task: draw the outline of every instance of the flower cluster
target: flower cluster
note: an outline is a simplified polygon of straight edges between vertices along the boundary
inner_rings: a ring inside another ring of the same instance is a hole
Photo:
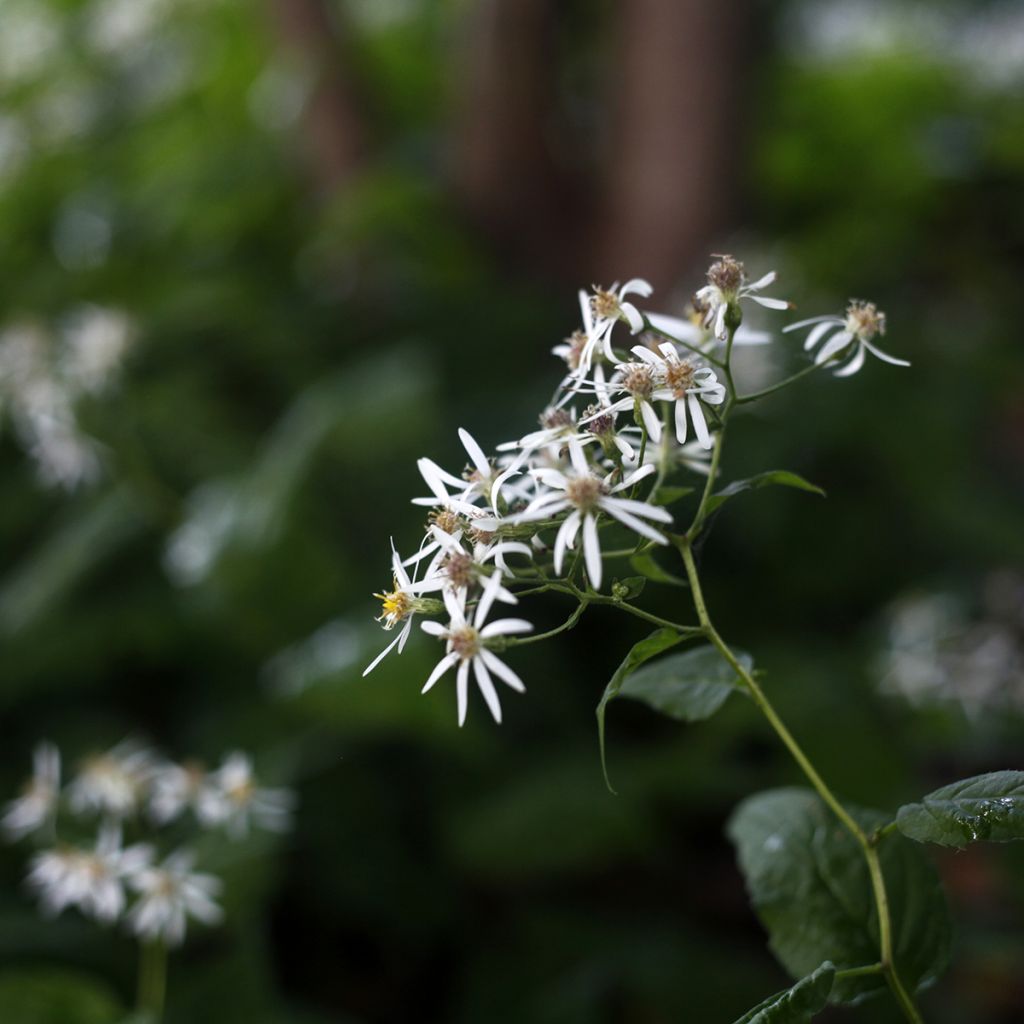
[[[151,750],[133,742],[123,742],[111,750],[87,758],[67,784],[62,786],[60,753],[53,744],[39,743],[34,754],[34,771],[21,796],[8,803],[0,827],[11,841],[33,836],[44,845],[32,857],[27,882],[37,892],[44,912],[53,916],[70,907],[106,925],[122,919],[138,938],[175,945],[183,942],[188,916],[210,925],[220,920],[221,911],[215,900],[222,883],[212,875],[194,871],[195,854],[187,848],[176,849],[158,861],[155,831],[190,814],[201,829],[223,829],[232,839],[246,836],[251,824],[279,832],[288,828],[292,799],[290,791],[259,787],[247,754],[231,752],[217,769],[208,772],[196,763],[180,765],[163,760]],[[139,833],[145,841],[126,843],[125,835]],[[90,840],[84,832],[95,829]]]
[[[96,479],[101,468],[98,444],[80,429],[74,406],[83,396],[98,394],[108,388],[116,376],[136,328],[122,311],[87,305],[66,315],[55,333],[34,322],[18,322],[0,330],[0,401],[7,407],[17,435],[35,463],[41,483],[70,490]]]
[[[720,255],[708,270],[707,283],[697,291],[683,317],[639,310],[631,298],[649,299],[653,288],[641,278],[579,294],[581,323],[553,352],[565,363],[565,373],[537,428],[486,453],[467,430],[458,430],[467,461],[463,469],[452,472],[423,457],[417,465],[429,494],[412,500],[429,510],[423,539],[415,553],[403,558],[392,543],[392,587],[376,595],[383,603],[379,623],[398,633],[364,671],[369,674],[392,650],[403,651],[418,615],[424,632],[444,642],[444,652],[423,686],[424,693],[454,668],[459,724],[465,723],[471,675],[496,722],[501,722],[501,706],[493,677],[522,693],[524,683],[497,653],[534,639],[530,623],[520,618],[488,619],[497,604],[518,605],[517,591],[561,591],[586,602],[610,600],[601,594],[606,559],[636,556],[671,541],[674,518],[665,506],[673,500],[665,482],[670,473],[692,471],[713,478],[717,464],[716,435],[735,395],[730,362],[734,345],[770,343],[771,334],[744,328],[742,304],[749,301],[772,310],[790,310],[791,303],[759,294],[776,279],[773,271],[749,283],[742,262]],[[866,352],[903,365],[870,343],[884,330],[885,318],[872,304],[852,302],[844,317],[820,317],[791,326],[813,325],[804,349],[821,345],[808,369],[839,366],[838,376],[860,369]],[[617,346],[616,330],[621,324],[635,339],[628,352]],[[626,548],[608,549],[606,534],[626,534]]]

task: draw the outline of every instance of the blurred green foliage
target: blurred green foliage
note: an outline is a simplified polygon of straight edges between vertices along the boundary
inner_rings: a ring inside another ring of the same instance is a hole
[[[384,642],[369,593],[387,583],[388,535],[406,550],[419,538],[417,455],[454,467],[463,423],[487,446],[527,429],[559,373],[547,350],[576,324],[573,292],[499,264],[487,239],[468,228],[442,181],[451,36],[463,15],[458,5],[389,4],[389,19],[352,4],[353,67],[372,106],[379,157],[327,206],[313,199],[297,143],[304,70],[282,52],[265,10],[243,3],[4,0],[0,15],[27,34],[0,47],[6,104],[0,125],[0,317],[52,325],[80,302],[126,309],[139,328],[117,388],[78,407],[80,425],[103,446],[103,478],[72,493],[42,487],[9,422],[0,437],[2,793],[15,794],[36,738],[50,737],[76,757],[130,734],[153,738],[171,755],[215,758],[235,745],[254,750],[263,777],[295,785],[301,798],[295,834],[226,869],[228,925],[196,935],[172,961],[169,1022],[636,1022],[729,1020],[788,981],[767,952],[722,831],[729,810],[748,792],[797,779],[745,701],[698,726],[670,725],[634,702],[618,702],[609,720],[609,760],[620,797],[609,796],[600,774],[593,711],[612,670],[643,631],[596,608],[575,632],[517,657],[530,693],[509,703],[500,731],[475,712],[460,733],[446,689],[418,696],[433,650],[418,640],[364,681],[360,671]],[[827,490],[827,502],[780,487],[737,498],[721,514],[703,556],[710,603],[722,633],[753,652],[779,705],[839,793],[887,808],[964,774],[1018,764],[1024,712],[967,716],[940,706],[920,712],[876,690],[882,607],[908,588],[974,589],[986,571],[1022,564],[1023,356],[1015,307],[1024,248],[1024,110],[1019,89],[989,87],[938,54],[883,52],[817,61],[786,45],[787,4],[762,12],[776,38],[750,72],[742,211],[746,235],[721,239],[760,272],[776,265],[803,314],[839,310],[852,290],[888,311],[892,350],[915,364],[907,371],[872,365],[849,382],[815,377],[760,408],[738,427],[725,469],[731,478],[790,468]],[[0,852],[0,1019],[98,1024],[118,1019],[134,992],[132,942],[73,918],[41,922],[21,885],[23,851]],[[1024,886],[1019,852],[986,849],[940,860],[961,932],[953,973],[924,1002],[932,1022],[1019,1020]],[[881,1003],[834,1019],[886,1021]],[[796,341],[781,341],[781,367],[798,365]],[[560,621],[555,598],[536,615],[540,627]],[[678,592],[648,584],[667,615]]]

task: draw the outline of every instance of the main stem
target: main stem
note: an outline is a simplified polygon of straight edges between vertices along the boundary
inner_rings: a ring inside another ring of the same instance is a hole
[[[166,971],[167,951],[163,940],[156,940],[140,942],[139,975],[138,979],[137,1008],[140,1013],[145,1015],[148,1024],[159,1024],[163,1017],[166,988]]]
[[[740,678],[757,705],[818,794],[847,830],[853,835],[861,849],[867,864],[877,911],[882,972],[906,1018],[914,1024],[922,1024],[922,1019],[911,997],[897,974],[893,953],[891,916],[886,888],[876,844],[849,813],[825,782],[778,714],[756,679],[739,660],[715,628],[708,613],[690,543],[685,537],[676,541],[685,565],[698,617],[708,639]]]
[[[850,814],[827,785],[778,714],[755,678],[738,659],[714,627],[706,606],[692,549],[692,543],[700,533],[706,517],[706,508],[714,486],[720,462],[726,425],[730,412],[738,400],[731,369],[731,357],[734,338],[742,315],[737,312],[734,322],[730,324],[722,368],[726,379],[726,400],[721,412],[721,427],[715,443],[708,479],[692,523],[686,533],[673,539],[684,561],[694,603],[702,629],[709,640],[742,681],[755,702],[815,790],[841,823],[854,837],[861,849],[869,871],[879,925],[880,967],[899,1006],[910,1024],[923,1024],[922,1019],[895,966],[892,941],[892,924],[886,887],[877,848],[878,836],[869,836]],[[745,398],[749,401],[762,395],[756,394]],[[804,370],[793,379],[804,375]]]

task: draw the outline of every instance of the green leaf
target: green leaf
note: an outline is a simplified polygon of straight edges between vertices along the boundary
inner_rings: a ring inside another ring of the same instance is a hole
[[[666,571],[658,565],[651,553],[644,552],[631,556],[630,563],[634,569],[652,581],[662,583],[679,586],[688,586],[687,581]]]
[[[829,962],[825,962],[810,975],[788,989],[771,996],[739,1018],[734,1024],[805,1024],[826,1006],[834,982],[835,966]]]
[[[825,496],[825,491],[794,473],[782,470],[763,472],[752,477],[734,482],[710,497],[706,506],[706,512],[711,513],[732,497],[745,491],[774,485],[785,486]]]
[[[617,695],[626,676],[642,664],[668,648],[680,642],[684,638],[673,630],[664,628],[655,631],[632,647],[609,681],[596,711],[601,761],[605,782],[610,792],[616,793],[610,782],[607,768],[605,738],[605,716],[607,704]]]
[[[904,805],[897,813],[897,826],[902,833],[913,840],[960,848],[976,841],[1003,842],[1024,839],[1024,771],[999,771],[962,780],[943,787],[925,796],[921,802]]]
[[[644,702],[654,709],[676,720],[687,722],[702,721],[712,716],[739,687],[737,674],[713,646],[708,645],[670,655],[629,674],[620,688],[619,695]],[[754,663],[747,653],[737,652],[738,661],[749,671]]]
[[[880,955],[877,917],[869,873],[859,844],[812,791],[790,787],[758,794],[741,803],[730,820],[727,831],[736,848],[753,905],[769,933],[771,949],[795,978],[805,976],[826,959],[842,971],[878,961]],[[878,848],[893,922],[894,960],[902,981],[913,991],[934,981],[947,965],[951,936],[947,907],[935,870],[922,851],[893,834],[884,838]],[[863,975],[835,981],[832,1000],[853,1003],[884,988],[881,976]],[[887,816],[876,811],[847,807],[854,818],[868,833],[886,822]]]
[[[650,503],[661,506],[667,506],[672,504],[693,493],[695,488],[690,487],[668,486],[662,486],[657,489]]]

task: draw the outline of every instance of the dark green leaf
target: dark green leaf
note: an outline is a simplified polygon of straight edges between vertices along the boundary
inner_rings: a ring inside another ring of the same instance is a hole
[[[738,676],[714,647],[708,645],[670,655],[629,674],[620,688],[619,695],[641,701],[663,714],[681,721],[690,722],[701,721],[713,715],[738,688]],[[745,653],[739,652],[736,657],[747,670],[752,669],[752,659]]]
[[[736,847],[752,901],[769,934],[771,948],[794,977],[805,976],[826,959],[843,971],[879,960],[878,924],[870,878],[860,846],[812,791],[794,788],[760,793],[743,802],[729,821],[728,832]],[[951,934],[946,902],[933,867],[920,849],[892,834],[881,841],[879,853],[888,893],[893,929],[895,963],[903,981],[912,991],[933,981],[947,965]],[[831,997],[837,1002],[854,1002],[885,987],[880,976],[867,975],[837,980]],[[886,816],[876,811],[848,808],[860,825],[869,832],[885,823]]]
[[[627,675],[646,661],[684,639],[678,633],[669,629],[659,629],[632,647],[609,681],[596,711],[602,769],[607,787],[612,793],[616,792],[611,785],[607,770],[605,740],[605,713],[608,702],[617,695]]]
[[[633,568],[652,581],[662,583],[679,586],[688,586],[687,581],[666,571],[658,565],[651,553],[644,552],[631,557],[630,562]]]
[[[676,502],[694,492],[694,488],[690,487],[668,486],[662,486],[657,489],[652,499],[652,503],[656,505],[667,506]]]
[[[737,1020],[734,1024],[806,1024],[825,1007],[834,982],[835,968],[830,962],[824,962],[819,968],[790,988],[775,994],[753,1008]]]
[[[921,802],[905,805],[898,810],[897,825],[903,834],[919,842],[930,842],[953,847],[964,847],[974,841],[992,841],[1001,842],[1024,839],[1024,771],[1001,771],[973,777],[947,785],[924,797]]]
[[[775,485],[791,487],[824,496],[826,492],[793,472],[781,470],[763,472],[752,477],[734,482],[710,497],[705,510],[710,513],[726,502],[729,498],[745,491]]]

